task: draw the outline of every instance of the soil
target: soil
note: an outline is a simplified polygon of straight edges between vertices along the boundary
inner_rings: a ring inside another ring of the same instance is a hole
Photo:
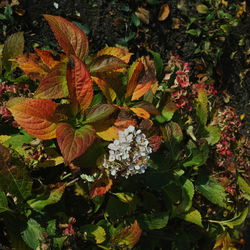
[[[19,0],[19,5],[13,7],[13,21],[0,21],[0,27],[6,24],[6,32],[0,33],[0,43],[3,43],[6,38],[13,33],[19,31],[23,31],[25,38],[25,48],[26,52],[32,52],[34,45],[44,47],[46,45],[53,49],[58,48],[57,44],[49,27],[43,18],[41,14],[49,14],[62,16],[81,25],[88,34],[91,52],[94,53],[106,45],[113,46],[117,43],[127,45],[134,54],[135,57],[146,54],[148,49],[159,52],[164,60],[168,59],[172,55],[178,55],[184,60],[190,63],[192,69],[197,59],[197,55],[193,53],[198,39],[186,33],[186,28],[182,25],[177,29],[173,29],[173,18],[178,18],[181,24],[186,24],[189,16],[195,15],[196,11],[194,5],[196,1],[170,0],[166,1],[160,0],[158,5],[150,5],[144,0],[64,0]],[[218,64],[213,67],[213,77],[217,88],[223,95],[225,102],[221,105],[230,105],[235,107],[240,115],[245,114],[244,121],[245,125],[241,132],[244,136],[250,136],[250,72],[249,68],[250,60],[250,14],[244,13],[240,20],[240,24],[232,30],[223,44],[223,51]],[[146,9],[150,12],[149,24],[143,23],[139,28],[131,24],[131,15],[136,12],[139,6]],[[169,17],[163,22],[158,21],[158,15],[160,6],[167,2],[171,12]],[[181,11],[178,7],[178,4],[187,2]],[[245,44],[239,44],[244,33]],[[231,96],[227,101],[225,96]],[[246,249],[250,249],[250,246],[246,246]],[[130,41],[129,36],[133,37]]]

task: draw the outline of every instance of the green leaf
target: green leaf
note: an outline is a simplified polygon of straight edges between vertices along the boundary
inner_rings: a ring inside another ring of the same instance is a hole
[[[0,213],[7,211],[9,211],[7,198],[5,194],[1,189],[0,192]]]
[[[164,65],[163,61],[160,54],[149,49],[148,51],[152,54],[153,57],[156,70],[157,76],[161,76],[163,71]]]
[[[10,166],[6,165],[1,162],[0,169],[0,187],[3,191],[7,193],[7,192],[15,196],[20,200],[25,200],[31,195],[32,183],[32,182],[27,173],[26,169],[22,166],[13,166],[15,165]],[[8,149],[1,145],[0,144],[0,161],[1,159],[3,154],[4,157],[4,152],[2,153],[1,151],[8,151]]]
[[[47,195],[40,195],[38,196],[34,199],[28,200],[27,202],[30,206],[32,208],[37,211],[41,211],[42,210],[48,205],[54,204],[58,202],[61,198],[63,194],[65,189],[65,185],[64,184],[54,189]]]
[[[221,225],[229,227],[230,229],[234,229],[235,227],[240,225],[243,224],[247,217],[248,213],[248,208],[249,207],[245,208],[242,212],[238,214],[233,218],[229,220],[223,221],[208,220],[211,222],[216,223],[217,223]]]
[[[138,220],[140,225],[141,225],[142,229],[151,230],[164,228],[167,224],[169,219],[169,212],[159,212],[161,213],[146,214],[142,215]]]
[[[110,217],[111,220],[115,220],[121,218],[129,213],[129,205],[126,203],[122,202],[117,198],[112,196],[108,201],[106,209],[106,216]]]
[[[175,112],[178,108],[174,102],[169,98],[168,99],[164,107],[163,106],[162,115],[164,117],[166,121],[170,121],[172,118]]]
[[[203,227],[202,222],[202,218],[200,213],[197,209],[191,208],[186,214],[180,215],[178,217],[188,222],[194,223],[195,224],[201,227]]]
[[[187,33],[194,36],[199,36],[201,34],[201,30],[199,29],[191,29],[185,32]]]
[[[30,135],[25,131],[24,130],[22,135],[21,133],[11,136],[11,138],[4,142],[4,146],[5,144],[8,147],[12,147],[10,148],[17,149],[15,148],[25,145],[23,144],[27,144],[30,143],[33,139],[34,141],[34,137]]]
[[[66,240],[68,236],[63,236],[61,237],[57,237],[53,238],[53,245],[55,249],[62,249],[63,248],[63,244],[65,240]]]
[[[137,27],[139,27],[141,23],[139,18],[134,14],[132,14],[131,19],[132,24]]]
[[[177,207],[182,211],[183,211],[187,212],[192,206],[192,201],[194,194],[194,186],[192,182],[188,179],[184,182],[183,187],[182,196],[182,200],[179,206]]]
[[[207,122],[208,116],[208,100],[206,92],[206,90],[202,88],[198,88],[200,89],[197,89],[198,94],[198,98],[196,99],[197,103],[196,109],[196,113],[199,123],[203,126],[205,126]]]
[[[205,174],[200,174],[198,177],[197,183],[197,187],[198,189],[204,197],[213,203],[221,207],[226,208],[228,207],[226,203],[227,194],[225,190],[221,185],[220,183],[219,183],[214,179]]]
[[[209,152],[209,148],[206,140],[202,140],[200,143],[199,147],[194,144],[194,143],[190,141],[187,146],[190,152],[191,156],[189,160],[185,162],[184,162],[183,166],[185,167],[194,166],[200,166],[206,163],[208,156]]]
[[[238,176],[237,181],[240,188],[240,189],[243,193],[244,198],[247,198],[245,199],[250,200],[250,186],[248,182],[243,178],[240,176]]]
[[[55,236],[56,234],[56,219],[52,219],[54,220],[49,220],[48,223],[46,230],[46,232],[47,232],[49,236]]]
[[[8,60],[16,57],[19,55],[23,54],[24,46],[24,39],[23,32],[17,32],[8,37],[4,44],[4,46],[2,56],[3,67],[9,72],[15,68],[14,65],[17,65],[13,62]]]
[[[86,121],[85,119],[84,123],[90,123],[98,121],[103,119],[107,117],[112,114],[115,110],[114,106],[109,104],[98,104],[94,106],[89,110],[89,111],[86,116]]]
[[[97,244],[100,244],[106,240],[106,233],[104,229],[100,226],[95,225],[91,224],[87,224],[89,225],[85,225],[80,228],[81,233],[83,233],[83,236],[85,240],[95,240],[93,241]]]
[[[217,143],[220,139],[220,130],[218,126],[217,126],[209,125],[211,126],[207,126],[205,129],[208,133],[208,137],[206,137],[206,139],[209,145],[213,145]]]
[[[27,226],[25,230],[23,230],[21,234],[23,239],[26,243],[31,249],[36,249],[38,248],[40,244],[39,240],[42,236],[42,234],[44,231],[44,230],[39,223],[35,220],[31,218],[30,218],[27,223]]]

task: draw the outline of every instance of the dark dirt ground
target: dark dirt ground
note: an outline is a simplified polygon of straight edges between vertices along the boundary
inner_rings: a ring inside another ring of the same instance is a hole
[[[59,15],[68,19],[79,23],[89,30],[88,34],[91,52],[95,52],[102,48],[106,45],[113,46],[117,43],[124,44],[124,38],[132,34],[135,37],[126,43],[129,48],[136,56],[147,54],[147,48],[157,52],[166,60],[172,55],[178,55],[184,60],[190,63],[192,69],[198,56],[193,53],[197,39],[186,33],[184,25],[177,29],[172,29],[172,18],[178,18],[183,25],[187,21],[189,15],[195,15],[194,3],[200,1],[185,1],[185,5],[186,13],[177,8],[177,4],[184,1],[178,0],[160,1],[158,5],[150,5],[144,0],[66,0],[19,0],[19,5],[13,7],[13,14],[14,18],[12,24],[8,21],[2,21],[7,27],[6,33],[0,34],[0,43],[3,43],[6,38],[13,33],[19,31],[24,31],[26,47],[26,52],[31,52],[35,43],[39,46],[48,45],[52,48],[58,48],[48,25],[40,15],[45,14]],[[249,68],[250,62],[250,24],[249,5],[248,12],[241,17],[240,24],[231,31],[229,35],[221,46],[223,46],[223,53],[217,65],[214,65],[212,78],[215,80],[215,85],[220,92],[227,92],[230,96],[229,105],[235,106],[239,114],[246,114],[244,119],[245,125],[241,133],[250,137],[250,72]],[[135,12],[139,6],[148,10],[150,14],[149,24],[143,24],[137,28],[131,24],[131,14]],[[171,11],[170,16],[163,22],[158,21],[157,17],[162,3],[168,3]],[[244,46],[238,45],[243,33],[245,36],[245,42]],[[55,1],[58,5],[58,9],[54,5]],[[244,249],[250,249],[249,245]],[[194,75],[198,72],[193,71]],[[23,11],[22,15],[18,14]]]

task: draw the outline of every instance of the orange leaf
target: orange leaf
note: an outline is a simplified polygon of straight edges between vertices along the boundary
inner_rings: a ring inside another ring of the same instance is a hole
[[[57,16],[49,15],[45,14],[44,17],[46,19],[50,26],[59,44],[66,54],[67,55],[76,55],[79,59],[84,60],[88,53],[88,39],[85,33],[78,27],[74,24],[61,17]]]
[[[27,76],[33,80],[41,80],[49,71],[50,70],[49,67],[42,63],[39,57],[35,54],[24,54],[10,60],[16,62],[18,65],[24,72]]]
[[[131,99],[132,101],[137,100],[149,91],[151,87],[152,83],[152,81],[149,81],[149,82],[141,84],[138,84],[135,89],[134,91]]]
[[[138,60],[132,64],[128,71],[129,78],[128,82],[127,89],[125,96],[125,98],[130,98],[132,95],[137,85],[137,82],[140,74],[143,68],[143,64],[141,60],[140,59]]]
[[[97,196],[100,196],[106,193],[111,189],[113,183],[111,178],[110,180],[106,174],[104,175],[102,175],[101,178],[97,179],[92,185],[90,189],[90,198],[92,199]]]
[[[58,104],[50,100],[40,99],[25,99],[25,100],[13,105],[13,106],[8,107],[18,124],[22,127],[31,135],[43,140],[55,138],[56,136],[56,132],[57,122],[55,118],[55,114]]]
[[[109,103],[111,103],[116,99],[116,95],[115,91],[111,88],[107,82],[97,77],[93,77],[92,75],[92,80],[96,83],[101,90],[103,94],[107,99]]]
[[[111,239],[112,245],[114,245],[118,247],[121,246],[128,246],[129,249],[132,249],[137,243],[140,239],[140,238],[142,231],[137,221],[136,221],[132,224],[134,225],[128,226],[126,227],[117,232]]]
[[[170,9],[168,4],[163,4],[160,9],[159,16],[158,14],[158,19],[159,21],[163,21],[167,19],[170,13]]]
[[[129,53],[127,49],[123,48],[115,47],[106,47],[104,48],[97,53],[97,56],[107,55],[111,55],[117,57],[126,63],[128,63],[130,59],[130,58],[133,54],[134,53]]]
[[[72,102],[75,102],[75,98],[76,98],[82,110],[85,110],[91,104],[93,97],[93,92],[92,81],[89,73],[84,63],[79,59],[75,56],[71,56],[70,59],[71,59],[68,65],[67,76],[68,87],[70,96]]]
[[[130,108],[130,110],[132,110],[137,116],[145,119],[149,119],[150,118],[150,114],[145,110],[142,108],[137,107],[135,108]]]
[[[92,126],[87,125],[82,127],[79,129],[74,129],[70,124],[66,123],[59,123],[57,128],[56,131],[56,135],[58,144],[63,156],[66,163],[67,164],[68,164],[75,159],[84,153],[88,148],[94,142],[95,138],[95,131]]]
[[[56,60],[51,51],[47,50],[43,50],[35,48],[35,51],[36,53],[40,58],[43,63],[43,64],[47,65],[50,69],[54,68],[61,60]]]
[[[56,99],[63,98],[68,96],[68,91],[66,79],[66,64],[59,64],[54,67],[42,80],[39,85],[34,95],[35,98],[50,99]]]

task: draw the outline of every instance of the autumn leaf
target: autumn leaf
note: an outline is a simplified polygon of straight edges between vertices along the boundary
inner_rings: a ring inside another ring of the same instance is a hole
[[[88,125],[86,125],[78,129],[74,129],[70,124],[66,123],[59,123],[56,132],[57,141],[62,154],[66,163],[67,164],[68,164],[75,159],[84,153],[88,148],[94,142],[95,138],[95,131],[92,126]]]
[[[63,62],[66,62],[66,58],[62,55],[59,55],[58,58],[54,57],[51,51],[45,50],[35,49],[36,53],[31,53],[23,54],[12,59],[9,61],[13,61],[17,63],[19,67],[23,70],[26,75],[33,80],[39,80],[43,79],[43,77],[49,73],[51,69],[55,67],[57,65]]]
[[[142,118],[144,119],[148,119],[150,118],[150,114],[145,110],[142,108],[138,107],[134,107],[129,109],[134,112],[137,116]]]
[[[128,71],[128,81],[127,90],[125,96],[125,98],[130,98],[132,96],[135,89],[136,88],[138,79],[143,68],[143,64],[141,60],[140,59],[138,60],[132,64]]]
[[[130,226],[128,226],[124,228],[119,231],[113,236],[112,235],[111,241],[112,245],[116,245],[117,247],[121,246],[125,246],[124,245],[128,247],[128,249],[132,249],[137,243],[140,239],[140,238],[142,231],[137,221],[136,221]]]
[[[133,54],[134,53],[129,53],[127,49],[123,48],[115,47],[106,47],[102,49],[103,50],[98,51],[97,56],[108,55],[114,56],[118,58],[126,63],[128,63],[129,62],[131,57]]]
[[[50,70],[48,66],[42,63],[39,56],[35,54],[24,54],[10,60],[16,62],[18,65],[30,79],[35,80],[41,80]]]
[[[56,136],[57,119],[55,117],[55,112],[58,104],[50,100],[40,99],[26,99],[13,105],[11,105],[14,101],[9,102],[8,108],[11,112],[18,124],[23,128],[31,135],[43,140],[55,138]]]
[[[167,19],[170,13],[170,9],[168,4],[163,4],[160,9],[160,11],[158,15],[158,19],[159,21],[163,21]]]
[[[110,55],[102,55],[97,57],[93,60],[93,61],[90,66],[90,72],[94,73],[101,72],[107,72],[116,70],[121,69],[127,66],[127,64],[123,61],[117,57]]]
[[[63,18],[58,16],[49,15],[45,14],[44,17],[49,24],[54,34],[56,39],[61,47],[68,56],[71,55],[76,55],[80,60],[84,60],[84,59],[88,54],[88,50],[89,48],[88,43],[88,39],[86,35],[79,27]]]
[[[112,179],[111,179],[105,174],[102,175],[102,176],[93,183],[90,189],[90,193],[89,195],[91,199],[92,199],[97,196],[100,196],[106,193],[111,189],[112,185]]]
[[[103,119],[107,117],[112,114],[115,110],[115,107],[113,105],[107,104],[97,104],[90,109],[86,115],[86,119],[85,123],[92,123]]]
[[[39,86],[34,95],[35,98],[50,99],[56,99],[63,98],[68,96],[68,91],[66,79],[66,64],[61,63],[55,66],[42,80],[39,85]]]
[[[149,91],[151,87],[152,83],[152,81],[150,81],[144,84],[138,84],[135,89],[132,95],[131,101],[132,99],[132,101],[137,100]]]
[[[101,138],[106,141],[112,141],[119,138],[118,133],[119,129],[113,126],[111,127],[106,128],[103,130],[97,131],[96,134]]]
[[[67,76],[67,80],[69,92],[71,100],[73,103],[77,100],[79,104],[81,109],[84,110],[91,104],[93,97],[93,92],[92,81],[89,73],[86,67],[82,61],[78,58],[75,56],[71,56],[70,58],[70,62],[68,63]]]
[[[91,77],[93,81],[94,81],[101,90],[103,94],[106,98],[109,103],[112,103],[116,98],[116,94],[113,88],[104,80],[100,78],[92,76],[93,77]]]

